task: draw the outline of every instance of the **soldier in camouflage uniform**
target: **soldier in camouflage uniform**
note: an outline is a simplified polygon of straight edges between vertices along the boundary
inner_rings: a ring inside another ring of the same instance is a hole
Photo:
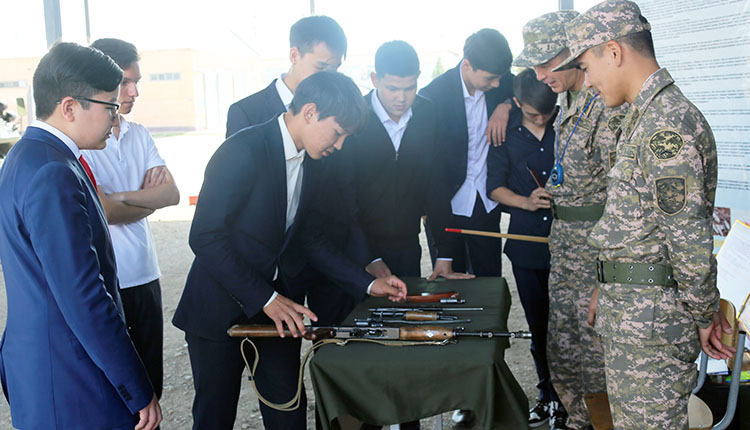
[[[625,108],[608,109],[594,91],[584,88],[584,74],[579,70],[553,71],[569,54],[564,26],[579,14],[574,11],[559,11],[543,15],[528,22],[523,28],[524,50],[513,63],[518,67],[533,67],[539,80],[548,84],[552,90],[559,94],[560,114],[555,121],[556,133],[556,163],[560,165],[560,183],[556,186],[550,178],[545,188],[552,198],[554,219],[550,235],[551,268],[549,283],[550,302],[547,350],[552,383],[570,417],[565,427],[565,411],[553,405],[550,427],[554,429],[583,429],[591,424],[584,397],[605,398],[606,390],[603,353],[601,343],[593,328],[587,324],[588,304],[597,283],[595,267],[590,262],[598,256],[599,249],[585,241],[603,211],[606,198],[607,175],[615,154],[615,130],[624,116]],[[530,412],[539,416],[539,404]],[[603,403],[606,417],[610,415],[604,399]]]
[[[659,66],[654,56],[650,26],[635,3],[622,0],[611,0],[598,4],[566,26],[571,55],[557,70],[576,65],[586,73],[586,82],[597,89],[608,106],[632,103],[617,132],[618,138],[615,164],[609,174],[610,180],[605,213],[591,232],[590,243],[602,249],[597,265],[600,281],[596,327],[604,343],[608,393],[616,429],[687,429],[687,402],[696,381],[695,361],[701,346],[712,355],[726,357],[732,352],[719,344],[718,295],[711,223],[717,178],[717,155],[713,135],[706,120],[698,109],[685,98],[667,71]]]

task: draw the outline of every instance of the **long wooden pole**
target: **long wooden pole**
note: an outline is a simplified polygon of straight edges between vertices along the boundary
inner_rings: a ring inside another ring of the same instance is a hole
[[[511,234],[500,233],[483,231],[451,228],[446,228],[445,231],[447,232],[463,234],[482,236],[497,238],[501,238],[524,241],[542,243],[549,243],[549,238],[547,237],[525,235]]]

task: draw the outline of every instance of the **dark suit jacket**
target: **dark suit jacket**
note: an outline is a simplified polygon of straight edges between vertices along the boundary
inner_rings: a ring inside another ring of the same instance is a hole
[[[134,414],[151,402],[153,391],[144,368],[129,338],[122,318],[114,256],[103,211],[95,190],[82,167],[68,147],[50,132],[30,126],[22,138],[10,152],[0,172],[0,252],[6,284],[8,303],[7,323],[0,350],[0,375],[10,406],[14,426],[25,429],[134,428]]]
[[[299,291],[290,282],[307,262],[356,297],[363,297],[367,287],[374,278],[350,262],[320,234],[319,217],[310,214],[314,211],[313,200],[319,195],[317,174],[307,169],[307,158],[303,164],[303,180],[299,205],[293,225],[286,231],[286,172],[282,138],[276,117],[263,124],[242,129],[224,142],[209,161],[205,175],[190,233],[190,246],[196,255],[172,323],[184,331],[205,338],[219,340],[227,339],[226,330],[232,325],[254,317],[263,318],[262,309],[275,289],[281,294],[301,302],[305,291]],[[278,281],[273,281],[275,267],[280,271]]]
[[[468,146],[468,133],[465,106],[459,65],[436,78],[420,91],[421,95],[432,101],[438,112],[439,123],[441,127],[441,142],[443,146],[440,156],[441,166],[445,170],[446,180],[451,198],[459,189],[466,179]],[[500,79],[499,87],[485,93],[488,118],[493,113],[498,104],[512,97],[512,84],[514,76],[509,72]]]
[[[274,79],[269,86],[260,91],[242,99],[232,104],[229,109],[227,118],[226,133],[227,138],[238,131],[249,126],[261,124],[276,116],[286,111],[285,107],[275,87],[277,79]]]
[[[345,144],[343,149],[320,160],[313,160],[307,157],[305,163],[305,168],[310,171],[314,171],[327,191],[316,199],[316,211],[325,215],[326,222],[321,225],[327,237],[333,244],[346,252],[352,260],[363,267],[373,259],[363,232],[356,222],[357,210],[353,186],[354,177],[353,162],[353,155]],[[243,128],[263,123],[287,111],[275,87],[278,80],[274,79],[266,88],[240,100],[231,105],[228,112],[226,137],[230,136]]]
[[[397,153],[384,125],[372,109],[372,97],[376,97],[375,92],[370,92],[365,98],[367,105],[370,109],[366,126],[355,135],[348,138],[345,144],[353,150],[355,163],[357,206],[364,209],[359,212],[359,222],[376,257],[382,256],[384,252],[400,251],[419,244],[420,219],[423,214],[436,221],[429,224],[435,238],[439,257],[451,257],[450,245],[452,239],[443,231],[451,215],[450,199],[445,192],[442,173],[436,166],[438,151],[438,123],[435,109],[430,101],[418,94],[412,106],[412,115],[407,125]]]

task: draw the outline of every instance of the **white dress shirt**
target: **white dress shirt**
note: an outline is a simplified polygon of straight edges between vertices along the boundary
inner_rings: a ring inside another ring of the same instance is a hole
[[[468,138],[467,170],[465,181],[453,197],[451,201],[452,212],[456,215],[471,217],[476,200],[478,193],[488,214],[493,209],[499,204],[487,196],[486,190],[487,170],[487,158],[489,147],[485,133],[488,123],[487,108],[483,91],[476,90],[473,96],[469,94],[463,79],[462,70],[460,76],[464,98],[467,124]]]
[[[284,105],[286,110],[288,110],[290,105],[293,98],[293,94],[289,88],[286,85],[283,80],[287,73],[283,73],[276,81],[275,86],[275,90],[276,88],[278,94]]]
[[[278,121],[281,132],[286,163],[286,178],[287,204],[285,228],[288,229],[294,222],[299,204],[301,193],[303,174],[303,163],[305,155],[305,149],[297,150],[293,140],[288,130],[283,114],[278,116]],[[279,294],[275,291],[263,307],[268,306]],[[278,267],[276,267],[273,279],[276,280],[278,276]],[[278,84],[282,80],[277,80],[277,90]]]
[[[386,130],[391,140],[396,152],[398,152],[404,132],[412,115],[412,111],[411,107],[400,117],[398,122],[395,122],[389,115],[379,99],[377,88],[371,98],[372,109],[381,122]]]
[[[29,127],[34,127],[42,129],[52,134],[63,142],[70,150],[73,154],[76,159],[79,159],[81,155],[81,151],[71,138],[58,129],[51,125],[43,121],[39,120],[33,120]],[[87,158],[87,162],[89,161]]]

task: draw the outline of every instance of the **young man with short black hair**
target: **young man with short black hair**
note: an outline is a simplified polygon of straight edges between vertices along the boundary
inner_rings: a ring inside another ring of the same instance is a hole
[[[500,210],[495,202],[488,197],[486,186],[487,171],[486,160],[489,147],[486,134],[488,119],[498,105],[512,97],[512,75],[510,71],[512,55],[505,37],[496,30],[482,29],[467,38],[464,48],[464,56],[459,65],[436,78],[427,86],[421,90],[420,94],[432,101],[436,109],[441,130],[439,134],[442,147],[439,151],[437,162],[442,170],[453,214],[453,227],[498,232],[500,227]],[[480,276],[501,276],[501,242],[497,239],[472,236],[454,237],[453,268],[459,272],[467,272]]]
[[[139,94],[138,85],[141,78],[138,51],[134,45],[118,39],[98,39],[90,45],[112,58],[124,70],[118,98],[120,108],[106,147],[99,151],[83,151],[97,180],[99,194],[107,219],[117,262],[120,291],[130,336],[146,368],[158,398],[161,398],[163,383],[163,316],[159,269],[154,241],[147,217],[156,210],[179,203],[179,191],[149,132],[143,125],[128,121],[123,115],[130,113]]]
[[[71,43],[57,43],[41,60],[34,74],[33,84],[37,118],[9,153],[0,173],[0,253],[8,298],[7,322],[0,348],[0,380],[9,402],[14,426],[18,428],[62,428],[155,429],[161,421],[161,409],[146,372],[129,337],[123,319],[114,257],[102,208],[97,196],[95,179],[81,153],[81,149],[103,149],[119,107],[116,101],[123,72],[111,59],[97,50]]]
[[[419,277],[421,256],[419,241],[420,219],[425,214],[434,221],[430,223],[440,257],[451,257],[450,241],[444,230],[451,215],[448,197],[440,184],[444,179],[438,166],[438,119],[435,109],[430,101],[417,94],[417,80],[420,73],[418,56],[413,47],[404,41],[391,41],[380,46],[375,55],[375,71],[370,74],[375,89],[364,98],[369,109],[366,126],[347,142],[354,154],[356,191],[360,225],[364,230],[373,255],[383,260],[393,273],[399,276]],[[452,272],[451,260],[438,260],[434,273],[428,279],[433,280],[439,276],[455,279],[474,277]]]
[[[300,353],[299,333],[304,331],[303,315],[316,322],[316,314],[302,305],[307,287],[294,281],[300,267],[308,264],[344,288],[353,298],[360,299],[367,294],[402,299],[406,296],[406,285],[394,276],[376,279],[353,264],[325,239],[319,230],[322,216],[313,206],[313,201],[326,191],[321,188],[317,172],[307,170],[307,158],[319,159],[341,148],[344,139],[358,129],[364,120],[366,108],[358,89],[352,80],[336,72],[321,72],[308,77],[297,88],[289,111],[260,125],[246,128],[234,134],[224,142],[209,161],[190,233],[190,245],[196,256],[188,276],[185,288],[173,320],[176,326],[185,331],[196,393],[193,405],[194,429],[231,429],[234,423],[244,363],[240,354],[240,341],[227,337],[226,330],[236,323],[274,323],[281,334],[285,323],[297,339],[258,339],[259,361],[255,381],[261,394],[271,402],[282,403],[292,399],[297,389]],[[292,412],[281,412],[260,404],[266,429],[305,429],[306,401],[303,390],[300,406]]]
[[[287,111],[299,83],[316,72],[338,69],[347,50],[347,40],[343,30],[335,20],[327,16],[309,16],[299,20],[290,29],[290,48],[289,57],[291,64],[288,72],[273,80],[268,87],[233,104],[229,109],[226,136],[230,136],[242,128],[263,123]],[[328,192],[317,199],[318,212],[326,213],[326,225],[321,226],[327,238],[337,247],[345,251],[352,259],[378,278],[392,274],[382,261],[371,263],[375,257],[371,254],[363,232],[356,223],[357,211],[353,187],[354,175],[350,150],[346,148],[323,160],[307,160],[308,171],[317,170]],[[340,324],[357,303],[332,281],[310,267],[301,267],[294,282],[308,286],[308,304],[318,315],[322,325]]]

